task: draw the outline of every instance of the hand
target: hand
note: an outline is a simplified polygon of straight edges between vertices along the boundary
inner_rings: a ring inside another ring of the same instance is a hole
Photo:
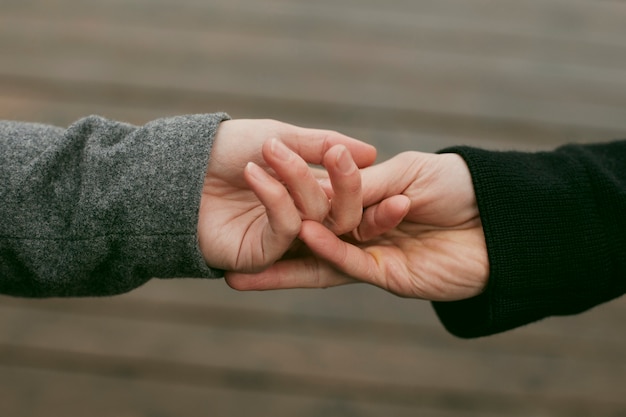
[[[371,165],[377,156],[373,147],[335,132],[301,128],[271,120],[236,120],[223,122],[217,132],[208,165],[199,212],[198,234],[200,247],[208,266],[231,271],[259,271],[274,263],[289,249],[300,231],[302,218],[324,223],[337,233],[341,234],[356,227],[361,220],[362,202],[359,167]],[[324,164],[334,188],[340,191],[330,202],[307,163]],[[284,184],[274,177],[279,176]]]
[[[266,271],[253,275],[229,274],[225,277],[231,287],[242,290],[258,290],[284,288],[326,287],[353,282],[366,282],[380,287],[400,296],[440,301],[450,301],[473,297],[483,291],[488,280],[489,266],[484,235],[478,211],[471,177],[468,168],[460,156],[453,154],[438,155],[409,152],[399,155],[379,165],[362,170],[364,206],[370,206],[364,214],[362,224],[347,238],[350,242],[340,239],[317,222],[304,221],[299,235],[314,255],[279,261]]]

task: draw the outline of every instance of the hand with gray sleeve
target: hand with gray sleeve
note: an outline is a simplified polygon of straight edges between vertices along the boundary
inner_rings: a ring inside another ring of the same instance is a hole
[[[225,113],[161,118],[140,127],[92,116],[79,120],[67,129],[45,125],[4,121],[0,122],[0,293],[31,297],[66,296],[98,296],[124,293],[154,278],[199,277],[207,278],[222,277],[224,270],[256,272],[272,264],[287,251],[299,232],[302,218],[331,223],[335,232],[341,233],[355,227],[361,217],[360,176],[358,168],[373,163],[377,152],[371,146],[331,131],[305,129],[274,121],[230,120]],[[353,190],[354,195],[329,203],[307,164],[324,164],[335,186]],[[284,185],[267,173],[279,172],[294,198],[289,197]]]

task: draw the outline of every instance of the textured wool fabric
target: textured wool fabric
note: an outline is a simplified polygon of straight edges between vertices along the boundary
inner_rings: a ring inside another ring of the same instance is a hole
[[[139,127],[91,116],[78,121],[67,129],[37,124],[0,121],[0,292],[11,295],[34,297],[61,296],[97,296],[124,293],[139,286],[153,277],[218,277],[221,271],[211,269],[204,262],[197,243],[197,220],[202,187],[214,135],[221,121],[229,118],[224,113],[193,115],[160,119]]]
[[[565,146],[554,151],[537,153],[494,152],[464,147],[443,150],[460,154],[468,165],[472,175],[486,240],[490,265],[490,277],[486,292],[472,299],[445,303],[432,303],[445,328],[459,337],[477,337],[505,331],[549,316],[575,314],[626,293],[626,140],[606,144]]]

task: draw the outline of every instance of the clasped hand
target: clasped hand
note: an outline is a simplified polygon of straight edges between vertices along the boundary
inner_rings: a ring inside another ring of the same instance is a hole
[[[321,288],[356,282],[370,283],[400,296],[442,301],[465,299],[477,295],[486,287],[489,270],[485,240],[470,174],[462,158],[454,154],[435,155],[416,152],[403,153],[372,167],[376,154],[374,147],[334,132],[301,128],[272,121],[229,121],[222,124],[215,139],[204,187],[199,219],[199,243],[205,259],[210,266],[226,270],[225,277],[228,284],[237,290],[261,290],[291,288]],[[322,165],[324,170],[312,169],[308,164]]]

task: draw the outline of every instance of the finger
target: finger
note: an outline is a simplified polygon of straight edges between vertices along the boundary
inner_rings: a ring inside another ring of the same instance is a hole
[[[401,195],[395,195],[384,200],[378,204],[367,208],[364,213],[362,222],[354,232],[354,236],[357,240],[362,242],[370,240],[387,232],[393,229],[400,224],[409,211],[411,202],[408,197]]]
[[[248,274],[233,272],[225,272],[225,278],[226,282],[231,288],[242,291],[250,291],[303,288],[325,288],[353,283],[356,281],[342,274],[323,261],[313,258],[305,258],[301,259],[296,259],[280,261],[263,271],[255,274]]]
[[[361,183],[361,176],[357,166],[353,160],[351,154],[345,146],[341,145],[336,145],[329,150],[324,158],[324,165],[328,172],[332,187],[332,195],[330,212],[324,224],[338,236],[353,230],[360,224],[363,211]]]
[[[318,223],[310,221],[304,221],[302,224],[299,237],[315,255],[327,262],[336,269],[350,277],[358,280],[370,283],[375,283],[379,274],[379,267],[373,255],[363,250],[340,239],[332,232],[322,225]]]
[[[300,211],[302,218],[321,221],[325,218],[330,209],[330,203],[327,196],[310,168],[304,160],[279,140],[272,138],[264,143],[262,151],[264,159],[271,168],[275,171],[278,176],[285,184],[291,197]]]
[[[369,166],[375,162],[376,158],[376,148],[366,143],[333,131],[327,130],[300,128],[295,128],[295,134],[288,134],[293,132],[287,132],[279,137],[286,145],[292,149],[306,161],[318,165],[322,164],[324,156],[329,149],[336,145],[342,145],[346,147],[352,155],[355,162],[359,168]]]
[[[298,234],[301,223],[300,215],[284,186],[278,181],[254,163],[249,162],[244,171],[244,177],[249,186],[265,207],[269,227],[263,230],[261,241],[262,248],[267,260],[276,260],[287,250]]]
[[[378,203],[388,197],[403,193],[416,179],[419,166],[417,158],[419,154],[416,152],[405,152],[379,164],[361,170],[363,189],[363,203],[365,207]]]
[[[311,170],[318,183],[326,195],[329,200],[334,196],[334,194],[327,170],[323,168],[319,168],[311,167]]]

